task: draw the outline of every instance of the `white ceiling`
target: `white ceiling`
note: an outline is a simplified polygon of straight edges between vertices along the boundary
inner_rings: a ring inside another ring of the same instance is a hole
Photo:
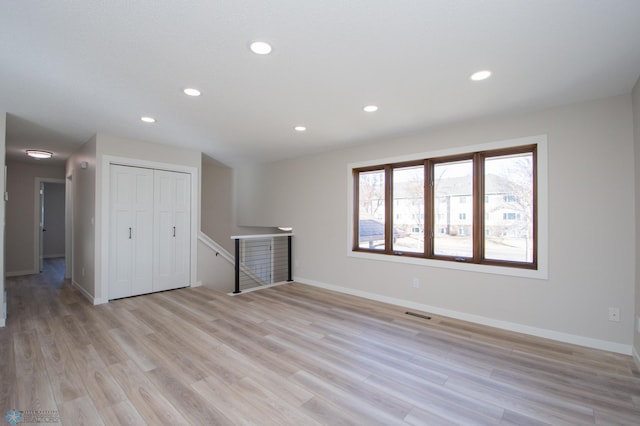
[[[228,165],[270,161],[424,130],[431,127],[491,115],[531,110],[630,92],[640,73],[640,0],[334,0],[314,1],[292,0],[117,0],[37,1],[1,1],[0,6],[0,111],[7,111],[7,158],[23,158],[26,147],[51,149],[60,160],[97,132],[199,150]],[[269,56],[256,56],[247,47],[254,40],[270,41],[274,49]],[[469,81],[471,72],[490,68],[495,74],[485,82]],[[200,98],[188,98],[181,91],[190,85],[204,92]],[[157,123],[151,125],[140,122],[141,115],[155,116]],[[363,113],[363,105],[378,104],[378,113]],[[309,128],[305,133],[294,132],[293,127],[301,123]]]

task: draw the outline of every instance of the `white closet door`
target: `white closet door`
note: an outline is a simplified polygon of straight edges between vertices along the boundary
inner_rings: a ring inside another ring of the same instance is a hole
[[[154,234],[156,242],[154,246],[154,260],[153,291],[159,291],[190,286],[190,260],[191,188],[190,175],[183,173],[154,170],[154,221],[155,227]]]
[[[152,292],[153,288],[152,282],[153,276],[152,258],[153,238],[153,193],[154,181],[153,170],[126,166],[110,165],[110,267],[109,299],[113,299]]]

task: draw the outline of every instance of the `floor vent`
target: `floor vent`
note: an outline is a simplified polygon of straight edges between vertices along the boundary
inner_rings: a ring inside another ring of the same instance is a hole
[[[404,313],[406,314],[428,320],[429,320],[432,318],[429,316],[413,312],[408,311]]]

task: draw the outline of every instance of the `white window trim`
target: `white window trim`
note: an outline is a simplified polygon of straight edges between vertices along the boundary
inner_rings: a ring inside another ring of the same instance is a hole
[[[363,162],[351,163],[347,164],[347,227],[348,231],[347,248],[347,256],[357,258],[379,261],[401,263],[458,270],[548,280],[548,157],[547,134],[492,142],[482,144],[408,155],[371,160]],[[353,221],[353,197],[354,193],[353,180],[353,169],[384,164],[405,162],[429,158],[434,158],[480,151],[484,151],[521,146],[531,144],[537,144],[537,270],[456,262],[440,260],[398,256],[376,253],[353,251],[352,245],[354,232]]]

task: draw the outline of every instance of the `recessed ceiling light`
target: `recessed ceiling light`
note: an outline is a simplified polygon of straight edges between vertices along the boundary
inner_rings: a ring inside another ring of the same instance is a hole
[[[303,132],[307,130],[308,129],[304,126],[302,126],[298,125],[300,126],[295,126],[294,129],[295,130],[299,132]]]
[[[141,117],[141,121],[145,122],[146,123],[155,123],[156,121],[157,120],[152,117],[146,116],[142,116],[144,117]]]
[[[33,158],[42,159],[48,159],[52,157],[53,153],[48,151],[38,150],[26,150],[26,155]]]
[[[483,70],[473,73],[470,77],[470,79],[474,81],[479,81],[484,80],[488,78],[493,74],[490,70]]]
[[[255,54],[264,55],[271,53],[272,49],[271,45],[265,42],[260,41],[256,41],[251,43],[250,46],[251,51],[255,53]]]
[[[378,110],[378,106],[374,105],[368,105],[362,108],[366,112],[374,112]]]
[[[183,91],[186,95],[194,97],[200,96],[201,94],[201,93],[198,89],[192,88],[185,88]]]

